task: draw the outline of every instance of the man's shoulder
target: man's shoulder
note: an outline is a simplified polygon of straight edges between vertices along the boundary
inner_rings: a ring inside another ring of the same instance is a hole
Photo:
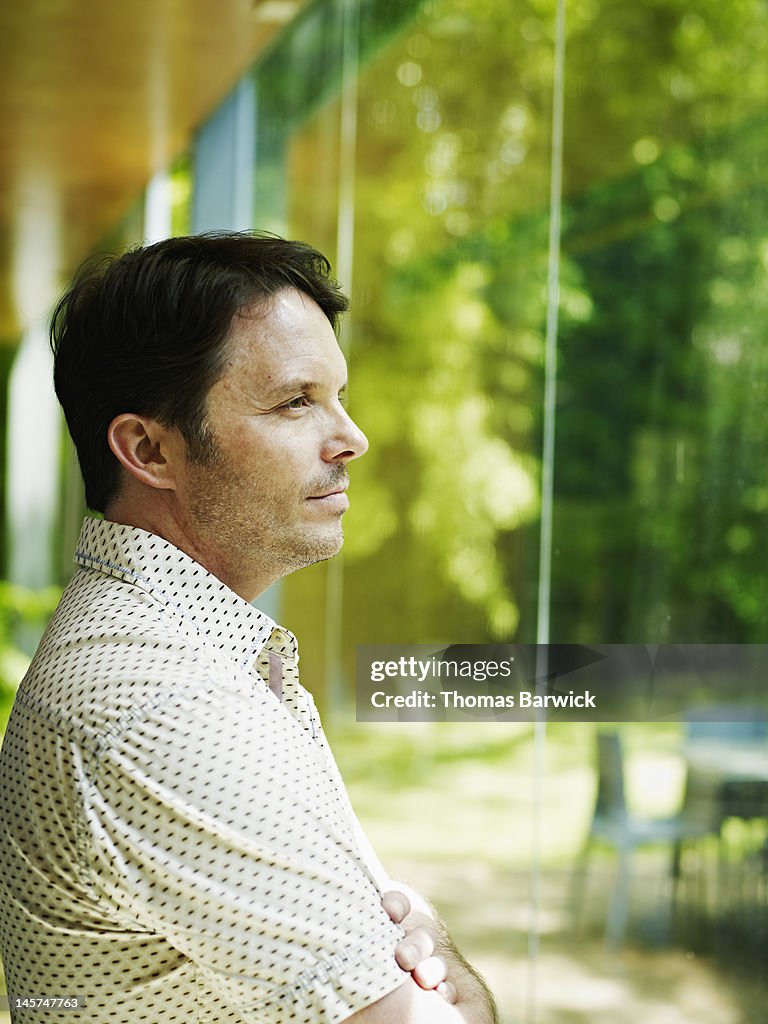
[[[149,592],[122,579],[80,569],[69,583],[19,689],[18,702],[33,712],[92,736],[149,703],[155,706],[183,691],[189,694],[199,687],[209,687],[225,670],[196,627],[179,611]]]
[[[120,663],[131,664],[134,656],[139,657],[142,650],[161,647],[168,642],[185,642],[184,629],[179,627],[184,617],[176,616],[180,621],[174,624],[169,621],[169,607],[154,594],[128,581],[85,569],[78,569],[65,589],[32,661],[33,668],[48,668],[59,663],[86,662],[92,668],[110,669],[119,668]],[[114,647],[120,647],[122,658],[116,659],[106,653]]]

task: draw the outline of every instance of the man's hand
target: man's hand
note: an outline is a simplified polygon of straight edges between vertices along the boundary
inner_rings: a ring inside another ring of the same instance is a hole
[[[400,890],[392,890],[384,894],[382,902],[391,919],[402,926],[407,934],[396,947],[396,960],[401,968],[410,972],[417,984],[424,989],[435,989],[445,1001],[457,1006],[465,1020],[478,1024],[499,1024],[498,1010],[493,997],[484,980],[456,949],[443,923],[423,912],[412,912],[408,897]],[[435,984],[435,978],[441,979]]]
[[[395,889],[383,894],[382,903],[389,916],[395,923],[402,924],[407,934],[396,946],[395,957],[398,964],[403,970],[408,971],[419,986],[424,989],[435,989],[448,1003],[455,1003],[457,998],[455,986],[446,979],[446,967],[444,961],[438,956],[434,956],[438,932],[427,923],[418,923],[410,914],[410,903],[405,894]]]

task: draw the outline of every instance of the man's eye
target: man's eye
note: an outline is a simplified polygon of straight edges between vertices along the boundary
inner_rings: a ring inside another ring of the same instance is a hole
[[[309,402],[306,395],[301,395],[294,398],[284,404],[282,408],[283,408],[295,411],[309,406]]]

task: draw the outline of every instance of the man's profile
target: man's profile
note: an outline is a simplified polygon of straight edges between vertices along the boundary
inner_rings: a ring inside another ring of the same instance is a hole
[[[3,876],[2,951],[13,1021],[41,1020],[24,998],[79,996],[86,1005],[60,1018],[106,1024],[224,1023],[489,1024],[497,1018],[488,991],[436,926],[409,913],[408,900],[388,888],[357,824],[310,695],[299,683],[296,639],[249,603],[277,579],[340,550],[350,462],[365,453],[368,441],[343,408],[346,367],[334,330],[347,304],[322,256],[307,245],[266,235],[217,234],[168,240],[83,269],[56,309],[52,326],[55,384],[81,464],[88,506],[104,518],[86,518],[75,555],[76,569],[17,695],[0,756],[0,867]],[[432,929],[447,970],[433,958]]]

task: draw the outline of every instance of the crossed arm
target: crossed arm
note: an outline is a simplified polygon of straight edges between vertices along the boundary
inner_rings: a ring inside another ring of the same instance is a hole
[[[347,1019],[346,1024],[501,1024],[493,996],[483,980],[455,948],[442,922],[424,913],[412,911],[407,896],[396,890],[385,894],[383,904],[392,920],[401,924],[407,933],[396,948],[395,955],[399,966],[411,975],[401,987]]]
[[[299,1019],[338,1020],[361,1002],[361,993],[390,993],[345,1020],[351,1024],[498,1024],[493,1002],[479,978],[454,949],[444,929],[428,912],[419,917],[403,893],[394,892],[378,903],[378,893],[391,887],[386,873],[362,842],[341,844],[334,838],[349,817],[316,814],[315,807],[336,806],[340,789],[330,771],[317,774],[310,802],[306,794],[306,767],[299,751],[290,759],[293,720],[288,714],[267,720],[258,701],[237,704],[214,688],[197,700],[189,698],[171,722],[154,705],[102,751],[88,784],[89,860],[96,896],[122,921],[135,921],[141,930],[161,937],[196,965],[202,985],[249,1020],[282,1021],[288,1004]],[[229,736],[239,759],[236,774],[219,748],[221,735]],[[137,802],[146,820],[157,824],[148,843],[134,823]],[[286,829],[285,808],[290,801],[300,808],[298,827]],[[207,728],[214,717],[220,722],[217,731]],[[174,752],[158,760],[157,749]],[[280,797],[260,799],[261,792]]]

